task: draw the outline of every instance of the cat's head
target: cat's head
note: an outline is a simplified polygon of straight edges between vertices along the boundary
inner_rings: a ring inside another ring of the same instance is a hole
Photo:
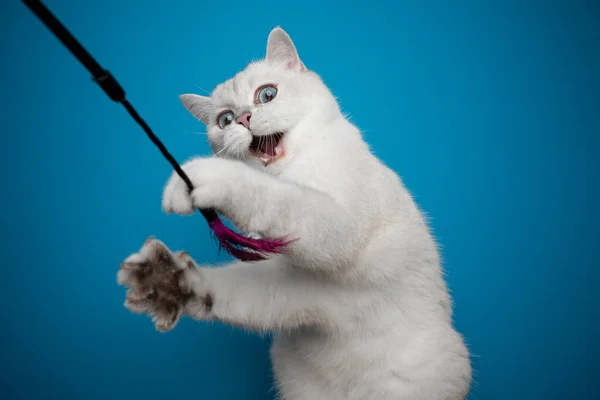
[[[278,27],[269,32],[265,59],[252,63],[232,78],[217,86],[209,97],[192,94],[180,95],[182,102],[189,111],[206,125],[208,139],[213,152],[223,157],[239,159],[258,166],[267,166],[280,163],[306,149],[326,124],[339,117],[340,113],[336,100],[317,74],[308,70],[300,59],[295,46],[286,32]]]

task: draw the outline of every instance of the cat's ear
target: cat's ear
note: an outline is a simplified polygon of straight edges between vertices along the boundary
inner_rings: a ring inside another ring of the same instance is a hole
[[[206,125],[208,124],[213,106],[211,99],[207,97],[194,94],[184,94],[179,96],[180,100],[190,113]]]
[[[280,27],[275,27],[270,33],[267,42],[266,61],[283,65],[287,68],[294,71],[307,71],[307,69],[300,59],[297,51],[289,35]]]

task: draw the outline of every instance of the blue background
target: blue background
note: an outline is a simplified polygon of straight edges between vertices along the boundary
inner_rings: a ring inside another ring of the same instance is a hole
[[[600,57],[600,7],[593,1],[419,2],[284,2],[116,1],[94,2],[51,0],[45,2],[100,62],[117,76],[134,104],[179,160],[209,152],[202,126],[177,100],[180,93],[209,91],[255,58],[263,58],[268,33],[278,23],[291,34],[306,65],[320,73],[379,157],[401,175],[430,220],[442,247],[448,281],[455,300],[455,321],[473,353],[475,376],[471,399],[600,399],[599,243]],[[186,249],[201,262],[222,262],[202,217],[165,216],[160,207],[161,188],[172,170],[125,111],[91,82],[89,74],[21,2],[4,0],[0,6],[1,102],[0,151],[2,195],[1,341],[1,398],[126,399],[137,398],[272,399],[267,339],[219,324],[200,324],[186,319],[169,334],[157,334],[147,317],[134,315],[123,309],[124,290],[115,283],[119,263],[153,233],[174,249]]]

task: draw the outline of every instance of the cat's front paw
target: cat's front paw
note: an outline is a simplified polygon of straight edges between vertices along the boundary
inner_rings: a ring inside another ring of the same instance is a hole
[[[186,273],[192,266],[186,253],[182,252],[173,253],[161,241],[150,238],[144,243],[139,252],[131,255],[121,264],[121,268],[118,273],[118,283],[128,288],[125,305],[130,311],[141,314],[145,313],[151,316],[156,327],[160,331],[165,332],[172,329],[178,321],[184,308],[193,295]]]
[[[239,166],[228,160],[217,158],[196,158],[184,164],[182,169],[190,179],[195,189],[190,193],[189,188],[175,171],[166,184],[163,192],[162,207],[165,212],[186,215],[192,214],[195,208],[210,208],[221,209],[231,195],[231,191],[235,181]]]

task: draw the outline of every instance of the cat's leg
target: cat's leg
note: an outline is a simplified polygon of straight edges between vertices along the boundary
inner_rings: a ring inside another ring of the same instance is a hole
[[[190,195],[183,181],[175,173],[166,185],[163,196],[163,207],[165,211],[186,214],[192,213],[194,207],[205,208],[215,208],[227,217],[240,229],[247,232],[253,231],[267,237],[278,237],[287,236],[298,240],[291,245],[289,254],[294,260],[296,265],[318,269],[340,267],[355,260],[357,252],[364,247],[367,237],[365,233],[368,229],[364,226],[358,229],[360,225],[359,216],[348,212],[328,194],[266,174],[237,161],[215,158],[195,158],[182,166],[196,188]]]
[[[239,262],[223,267],[206,268],[200,267],[184,252],[172,252],[159,240],[149,239],[139,251],[125,260],[118,274],[119,283],[129,288],[125,306],[133,312],[150,314],[158,330],[165,331],[173,328],[182,314],[186,314],[197,320],[215,319],[230,324],[260,331],[285,330],[308,324],[318,324],[330,319],[336,302],[327,283],[316,279],[306,272],[296,271],[282,267],[275,258],[250,264]]]

